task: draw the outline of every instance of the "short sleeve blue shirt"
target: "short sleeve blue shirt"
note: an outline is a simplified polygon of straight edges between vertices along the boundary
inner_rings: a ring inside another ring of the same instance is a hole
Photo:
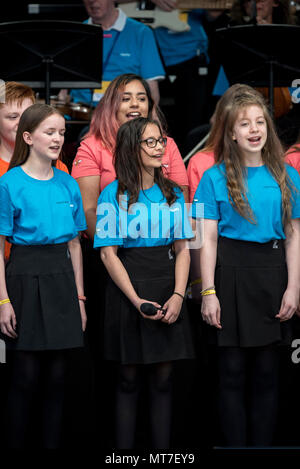
[[[263,243],[268,242],[274,239],[285,239],[284,228],[282,222],[282,203],[281,192],[278,184],[269,171],[266,166],[254,167],[246,167],[246,179],[247,197],[256,220],[255,224],[249,222],[236,211],[229,202],[225,173],[225,166],[223,162],[222,164],[214,166],[205,172],[199,184],[195,194],[191,210],[191,214],[193,218],[198,218],[197,204],[204,204],[204,218],[218,220],[218,229],[219,235],[233,239]],[[300,178],[298,172],[293,168],[286,164],[287,171],[293,186],[292,189],[292,218],[300,218]]]
[[[78,184],[70,175],[53,167],[54,175],[50,180],[41,180],[35,179],[26,174],[20,166],[10,170],[0,178],[0,235],[6,236],[9,242],[18,245],[34,245],[55,244],[67,242],[76,237],[79,231],[85,230],[87,226],[84,213],[80,191]]]
[[[125,248],[136,247],[140,247],[161,246],[168,245],[179,239],[189,239],[194,237],[188,218],[183,195],[180,189],[176,190],[176,194],[179,198],[169,207],[159,187],[156,183],[149,189],[140,192],[137,202],[128,208],[127,202],[128,198],[127,193],[122,196],[119,204],[117,200],[117,195],[118,181],[116,180],[107,186],[101,193],[98,201],[96,233],[94,239],[94,248],[117,245]]]
[[[121,30],[112,29],[103,31],[103,74],[102,79],[105,81],[111,81],[118,76],[125,73],[133,73],[139,75],[146,80],[151,79],[161,79],[165,77],[165,73],[152,30],[147,26],[130,18],[126,18],[125,27]],[[70,94],[75,102],[93,103],[94,106],[98,103],[93,101],[93,91],[88,89],[77,90],[73,89]],[[121,11],[119,14],[125,15]]]
[[[188,23],[191,28],[189,31],[183,32],[175,32],[163,27],[156,28],[154,31],[166,66],[172,66],[184,62],[193,58],[202,53],[207,55],[208,43],[208,39],[205,31],[202,25],[201,18],[204,11],[200,9],[196,9],[188,13]]]

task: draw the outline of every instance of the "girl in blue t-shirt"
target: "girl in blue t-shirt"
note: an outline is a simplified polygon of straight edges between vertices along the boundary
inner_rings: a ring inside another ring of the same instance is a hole
[[[184,298],[189,268],[190,259],[185,240],[194,236],[188,221],[182,192],[178,186],[163,176],[161,166],[166,143],[158,122],[145,118],[137,118],[122,125],[118,131],[115,155],[115,164],[117,179],[103,190],[98,200],[96,234],[94,240],[94,247],[101,247],[101,258],[111,278],[106,291],[106,300],[104,334],[104,351],[106,359],[118,362],[120,366],[116,397],[116,448],[133,448],[138,398],[140,365],[145,365],[150,381],[150,416],[154,448],[168,448],[170,443],[171,415],[171,374],[173,360],[193,358],[193,347],[184,305]],[[150,316],[143,308],[143,303],[154,311]]]
[[[262,96],[253,90],[253,95],[238,89],[224,111],[215,140],[214,150],[216,165],[205,172],[196,191],[191,214],[196,217],[196,207],[198,203],[204,204],[204,241],[200,256],[202,283],[202,316],[205,322],[211,326],[207,331],[213,343],[218,344],[219,394],[220,421],[226,444],[230,446],[271,445],[276,421],[277,399],[277,371],[278,365],[277,344],[288,340],[289,321],[295,312],[299,302],[299,255],[300,179],[296,170],[284,164],[284,154]]]
[[[62,416],[63,393],[67,360],[66,350],[83,346],[83,334],[86,322],[83,287],[81,250],[78,235],[86,226],[79,187],[74,179],[66,173],[57,169],[54,165],[59,156],[64,140],[65,120],[57,110],[45,104],[34,104],[27,109],[21,117],[16,137],[16,144],[8,172],[0,178],[0,325],[2,337],[5,340],[12,366],[12,379],[9,391],[7,435],[9,447],[25,448],[30,415],[35,393],[42,381],[44,388],[42,404],[43,425],[41,445],[45,448],[55,448],[59,445]],[[12,244],[11,254],[5,269],[4,254],[5,238]]]

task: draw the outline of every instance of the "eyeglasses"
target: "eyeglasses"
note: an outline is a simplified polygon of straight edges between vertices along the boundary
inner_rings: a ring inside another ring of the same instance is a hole
[[[167,143],[167,139],[168,138],[160,137],[157,139],[150,137],[150,138],[143,140],[140,141],[140,143],[141,143],[145,142],[148,147],[150,148],[154,148],[157,146],[157,142],[158,143],[164,147],[165,147]]]

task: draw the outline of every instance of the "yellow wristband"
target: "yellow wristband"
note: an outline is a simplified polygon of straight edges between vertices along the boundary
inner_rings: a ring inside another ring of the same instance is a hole
[[[197,285],[195,284],[199,284],[203,281],[202,280],[200,277],[196,279],[191,282],[190,281],[190,286]]]
[[[10,303],[10,299],[5,299],[0,301],[0,305],[7,304],[5,303]]]
[[[216,290],[212,289],[210,290],[205,290],[202,294],[201,292],[201,296],[205,296],[209,295],[216,294]]]
[[[215,285],[211,285],[213,286],[210,286],[204,289],[200,292],[201,294],[205,292],[206,291],[210,290],[214,290],[215,289]]]

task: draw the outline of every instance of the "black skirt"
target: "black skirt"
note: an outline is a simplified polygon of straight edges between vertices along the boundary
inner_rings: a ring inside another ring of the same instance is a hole
[[[282,298],[287,285],[287,270],[284,244],[284,240],[276,240],[266,243],[248,242],[219,237],[217,253],[217,261],[215,277],[216,290],[221,306],[221,331],[209,326],[209,341],[221,346],[235,346],[244,347],[263,346],[275,343],[289,343],[291,336],[290,320],[282,323],[275,317],[279,312]]]
[[[194,350],[189,322],[184,301],[178,320],[170,325],[162,322],[144,318],[115,284],[109,280],[106,292],[106,302],[104,328],[104,355],[107,360],[114,360],[126,364],[146,364],[182,359],[194,358]],[[175,277],[175,255],[169,245],[160,247],[154,247],[119,249],[118,255],[126,270],[139,297],[146,300],[155,301],[162,305],[168,300],[174,291]]]
[[[74,274],[67,243],[50,245],[28,246],[12,246],[11,255],[6,267],[6,278],[8,294],[16,315],[17,325],[16,331],[18,335],[17,339],[12,339],[2,334],[8,349],[30,351],[70,349],[83,346],[83,336],[77,290],[75,283]]]

